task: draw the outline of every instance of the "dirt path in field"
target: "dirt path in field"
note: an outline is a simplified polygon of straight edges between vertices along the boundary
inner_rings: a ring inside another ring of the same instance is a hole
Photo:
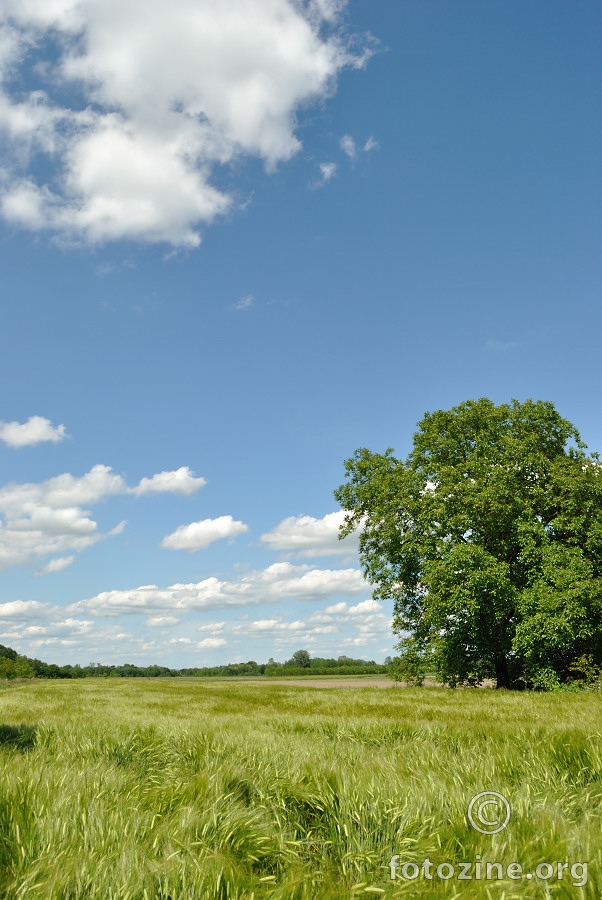
[[[263,685],[273,684],[287,686],[297,686],[321,688],[377,688],[381,689],[398,687],[402,688],[410,686],[402,682],[395,684],[392,679],[384,678],[356,678],[350,676],[336,678],[336,677],[320,679],[300,678],[293,679],[259,678],[244,678],[244,683],[248,684]],[[443,688],[447,686],[428,678],[424,683],[424,688],[435,687]],[[491,680],[486,680],[478,688],[483,689],[495,689],[495,683]],[[467,689],[459,685],[458,690]],[[242,677],[238,683],[243,683]]]

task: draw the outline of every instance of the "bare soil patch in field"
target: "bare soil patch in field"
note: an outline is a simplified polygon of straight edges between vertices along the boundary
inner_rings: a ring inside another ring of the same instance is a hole
[[[319,678],[303,677],[284,679],[268,678],[244,678],[245,683],[265,685],[272,684],[290,686],[304,686],[320,688],[382,688],[411,687],[407,682],[395,682],[391,679],[373,677],[359,678],[343,677]],[[423,684],[424,688],[446,688],[444,684],[428,677]],[[482,689],[495,689],[495,682],[490,679],[478,686]],[[462,689],[466,686],[461,686],[457,689]]]
[[[356,688],[360,687],[383,688],[390,688],[394,686],[394,682],[390,679],[385,678],[381,679],[359,679],[351,677],[337,678],[315,679],[308,678],[288,679],[278,679],[272,678],[260,680],[245,679],[246,683],[261,684],[291,685],[322,688]]]

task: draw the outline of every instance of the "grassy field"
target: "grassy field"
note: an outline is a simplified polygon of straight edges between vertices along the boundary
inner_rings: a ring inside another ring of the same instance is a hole
[[[176,679],[90,679],[75,682],[37,681],[0,687],[0,897],[10,900],[226,900],[312,900],[369,897],[602,898],[602,700],[595,694],[516,694],[491,691],[390,688],[335,689]],[[485,789],[502,792],[513,810],[508,827],[494,835],[479,833],[466,820],[470,797]],[[507,877],[507,866],[514,861],[536,877]],[[390,859],[398,854],[396,880],[390,880]],[[424,877],[423,860],[432,862],[431,879]],[[486,863],[501,863],[503,879],[494,866],[487,875]],[[558,863],[569,863],[558,878]]]

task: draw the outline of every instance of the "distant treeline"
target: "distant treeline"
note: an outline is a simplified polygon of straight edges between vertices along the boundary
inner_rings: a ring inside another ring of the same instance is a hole
[[[341,656],[336,659],[311,658],[307,651],[297,651],[289,661],[283,663],[271,659],[263,665],[253,661],[209,667],[191,667],[176,669],[158,665],[138,666],[128,663],[121,665],[103,665],[99,663],[92,663],[87,666],[51,664],[19,654],[11,648],[0,645],[0,679],[29,678],[44,678],[67,679],[98,677],[220,677],[315,675],[342,675],[385,674],[389,667],[375,662]]]

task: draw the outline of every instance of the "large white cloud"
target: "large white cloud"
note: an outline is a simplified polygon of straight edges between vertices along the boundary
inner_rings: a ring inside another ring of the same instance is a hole
[[[5,83],[0,98],[0,126],[13,153],[5,168],[1,213],[11,222],[34,230],[47,228],[95,242],[125,238],[195,247],[199,242],[198,226],[231,208],[234,196],[211,183],[213,169],[246,154],[263,159],[269,168],[290,158],[301,146],[295,133],[296,113],[301,106],[332,93],[337,75],[345,65],[362,66],[368,54],[351,55],[336,31],[336,19],[345,3],[337,0],[43,0],[0,0],[0,75]],[[47,153],[57,169],[50,185],[34,180],[32,161],[38,153]],[[38,88],[24,94],[18,79],[25,65],[37,59]]]
[[[345,519],[346,513],[342,510],[325,515],[321,520],[308,515],[287,517],[274,528],[260,537],[261,542],[273,550],[286,552],[298,557],[307,557],[356,554],[358,549],[358,533],[353,533],[341,541],[338,539],[339,529]]]
[[[54,557],[39,570],[39,574],[57,572],[69,565],[73,553],[82,551],[105,537],[119,533],[126,523],[120,523],[106,534],[101,534],[87,507],[112,495],[129,494],[139,496],[151,493],[165,492],[189,495],[205,484],[204,479],[195,477],[188,467],[183,467],[175,471],[158,473],[151,478],[143,478],[136,487],[129,487],[122,476],[114,473],[109,466],[97,465],[81,477],[65,473],[42,482],[21,484],[11,483],[0,489],[0,569],[22,564],[48,556]]]
[[[359,569],[324,570],[284,562],[274,564],[263,570],[253,572],[236,580],[220,580],[212,576],[197,583],[177,584],[164,588],[153,585],[146,585],[130,590],[114,590],[103,592],[90,599],[79,601],[68,608],[71,615],[82,613],[103,616],[119,616],[132,613],[147,614],[158,612],[183,612],[195,610],[252,606],[264,603],[275,603],[287,600],[320,600],[328,597],[356,595],[368,592],[369,588]]]
[[[18,448],[26,446],[32,446],[44,442],[59,442],[67,436],[64,425],[53,426],[49,419],[39,416],[32,416],[24,423],[14,422],[0,422],[0,440],[12,448]]]
[[[163,548],[193,552],[206,548],[216,541],[248,532],[248,526],[241,521],[235,520],[229,514],[214,519],[210,518],[178,527],[175,531],[164,538],[160,544]]]

